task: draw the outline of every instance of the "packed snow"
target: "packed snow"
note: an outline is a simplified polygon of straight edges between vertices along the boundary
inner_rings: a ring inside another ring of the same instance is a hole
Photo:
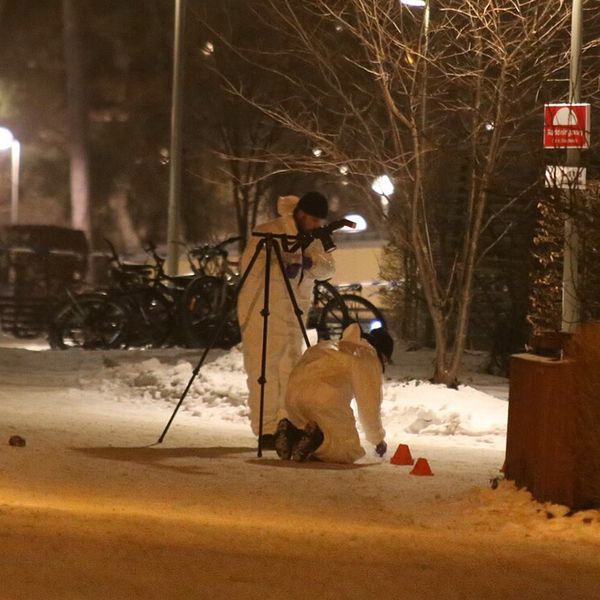
[[[120,351],[49,351],[42,340],[23,345],[6,336],[0,337],[0,486],[0,600],[55,599],[304,598],[557,598],[600,598],[600,510],[571,514],[567,507],[536,503],[528,493],[501,479],[507,420],[507,381],[481,373],[485,355],[468,353],[461,386],[456,390],[428,383],[432,351],[398,349],[384,385],[383,419],[390,451],[380,460],[366,444],[367,456],[356,465],[297,464],[281,461],[271,451],[258,458],[248,422],[245,379],[240,349],[210,352],[162,445],[156,443],[199,359],[198,351],[175,349]],[[413,457],[428,458],[434,477],[410,476],[410,467],[393,466],[388,460],[399,443],[409,444]],[[16,434],[26,439],[26,447],[8,446],[8,439]]]

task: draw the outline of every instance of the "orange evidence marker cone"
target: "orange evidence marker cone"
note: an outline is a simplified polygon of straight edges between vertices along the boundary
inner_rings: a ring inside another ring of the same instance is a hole
[[[392,458],[390,460],[391,463],[395,465],[413,465],[415,461],[412,457],[408,445],[404,444],[400,444]]]
[[[411,475],[424,476],[433,476],[433,473],[426,458],[418,458],[414,467],[410,472]]]

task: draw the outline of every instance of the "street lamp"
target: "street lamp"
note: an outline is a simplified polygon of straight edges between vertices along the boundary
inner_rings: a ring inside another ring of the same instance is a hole
[[[20,142],[14,139],[11,149],[11,224],[16,224],[18,220],[19,194],[20,155]]]
[[[391,180],[388,175],[383,175],[374,179],[372,183],[371,189],[378,194],[382,196],[389,196],[393,194],[395,189],[393,184]]]
[[[400,0],[400,3],[405,6],[424,9],[423,18],[423,48],[422,57],[424,58],[423,79],[422,99],[421,106],[421,119],[422,131],[425,131],[427,102],[427,64],[429,48],[430,4],[429,0]]]
[[[178,275],[179,249],[179,239],[181,222],[180,211],[181,180],[182,143],[183,90],[184,86],[184,59],[185,55],[183,49],[187,0],[175,0],[175,11],[173,57],[171,123],[170,166],[168,211],[167,236],[167,274],[172,275]]]
[[[383,212],[387,214],[389,206],[389,198],[394,192],[394,185],[388,175],[383,175],[375,178],[372,183],[371,189],[380,196],[380,200]]]
[[[16,224],[18,220],[19,188],[20,158],[20,144],[9,129],[0,126],[0,151],[11,149],[11,224]]]
[[[14,136],[10,130],[4,127],[0,127],[0,150],[7,150],[11,148],[14,140]]]

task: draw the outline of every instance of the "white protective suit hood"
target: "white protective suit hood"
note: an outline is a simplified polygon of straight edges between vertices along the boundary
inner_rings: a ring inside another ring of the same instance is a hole
[[[277,201],[277,212],[279,216],[284,217],[288,216],[292,216],[295,208],[300,200],[298,196],[292,195],[286,196],[280,196]]]

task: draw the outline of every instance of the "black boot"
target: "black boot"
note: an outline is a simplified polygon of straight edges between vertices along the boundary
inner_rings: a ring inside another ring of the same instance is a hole
[[[279,457],[284,460],[288,460],[291,458],[292,450],[303,432],[297,428],[287,419],[283,419],[279,421],[275,435],[275,449]]]
[[[323,433],[315,422],[309,422],[304,429],[300,438],[293,448],[292,452],[291,459],[298,462],[302,462],[308,459],[321,445],[323,443],[324,437]]]

